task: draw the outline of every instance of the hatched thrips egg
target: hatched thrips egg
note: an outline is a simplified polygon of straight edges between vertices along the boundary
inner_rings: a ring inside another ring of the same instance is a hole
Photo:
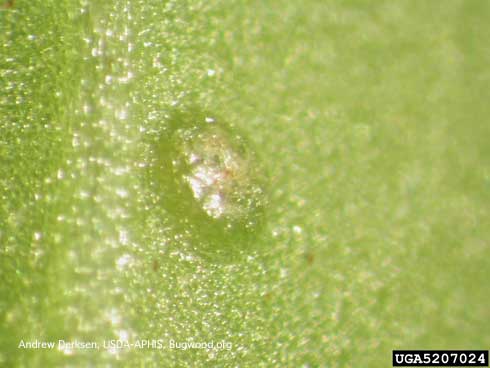
[[[173,162],[178,166],[177,170],[181,172],[184,180],[191,190],[194,198],[207,215],[215,219],[226,219],[230,221],[238,221],[246,219],[261,204],[264,190],[257,179],[256,164],[241,137],[230,133],[216,123],[213,122],[194,130],[178,130],[176,133],[181,161]]]
[[[158,142],[158,163],[153,170],[159,186],[156,190],[166,211],[180,224],[180,229],[187,234],[195,234],[194,238],[202,241],[211,239],[216,243],[238,243],[259,229],[263,219],[266,200],[266,176],[260,160],[248,141],[236,130],[210,114],[181,112],[171,116],[165,129]]]

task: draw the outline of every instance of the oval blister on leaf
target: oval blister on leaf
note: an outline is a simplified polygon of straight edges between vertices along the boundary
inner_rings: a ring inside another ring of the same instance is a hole
[[[207,114],[192,112],[178,112],[169,119],[168,127],[159,139],[158,163],[154,169],[161,193],[161,204],[186,233],[191,233],[194,240],[200,243],[212,244],[219,248],[231,244],[236,247],[257,232],[263,221],[264,211],[266,203],[266,175],[260,161],[247,140],[233,128],[226,125],[220,120]]]

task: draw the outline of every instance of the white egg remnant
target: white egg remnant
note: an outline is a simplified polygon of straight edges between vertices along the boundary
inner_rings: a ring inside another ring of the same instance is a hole
[[[183,164],[182,177],[184,182],[188,185],[194,199],[208,216],[215,219],[225,219],[233,221],[240,221],[247,220],[263,203],[264,190],[259,179],[260,174],[257,168],[257,161],[253,155],[247,148],[241,137],[233,134],[217,124],[206,124],[205,126],[194,129],[185,129],[177,131],[179,150]]]

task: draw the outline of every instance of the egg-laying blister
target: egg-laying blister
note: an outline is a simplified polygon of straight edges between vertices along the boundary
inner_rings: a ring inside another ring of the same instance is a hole
[[[227,125],[217,118],[200,112],[178,113],[170,117],[166,131],[159,140],[159,164],[156,168],[160,184],[160,190],[164,192],[162,196],[162,205],[180,226],[180,230],[191,235],[196,248],[203,247],[227,253],[230,248],[241,249],[245,246],[251,246],[251,241],[262,227],[267,201],[265,170],[258,156],[251,148],[251,144],[234,128]]]

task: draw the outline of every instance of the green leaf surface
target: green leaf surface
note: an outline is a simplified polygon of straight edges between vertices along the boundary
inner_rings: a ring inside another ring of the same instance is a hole
[[[489,68],[490,4],[486,1],[326,1],[322,0],[208,1],[192,0],[28,1],[5,2],[0,13],[0,366],[16,367],[390,367],[392,349],[487,349],[490,344],[489,236],[490,182]],[[103,341],[118,340],[131,342],[160,341],[163,347],[106,348]],[[20,341],[55,341],[54,349],[19,349]],[[214,348],[171,348],[171,342],[214,342]],[[98,350],[58,345],[59,340],[97,342]]]

